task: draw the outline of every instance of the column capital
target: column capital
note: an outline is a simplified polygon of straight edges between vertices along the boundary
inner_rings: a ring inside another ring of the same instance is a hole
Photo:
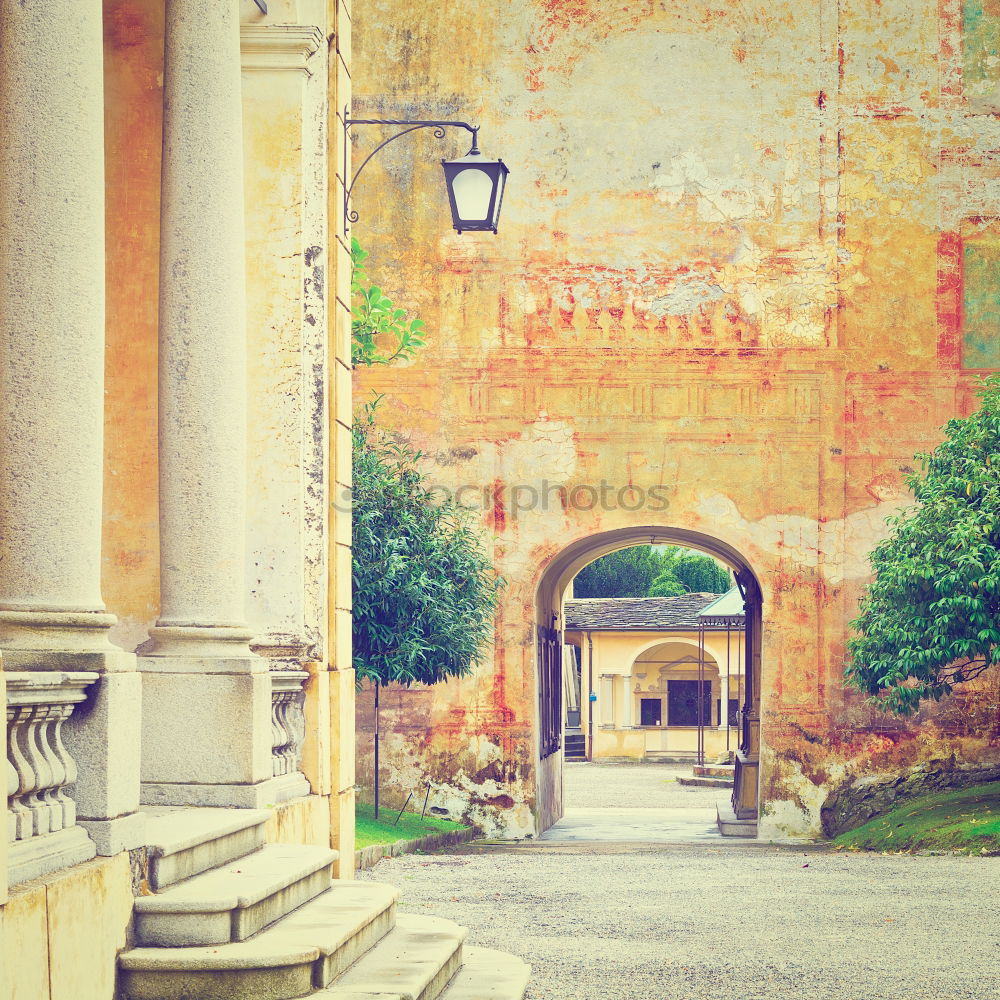
[[[309,59],[323,43],[323,35],[318,27],[309,25],[266,25],[242,25],[240,30],[241,42],[242,67],[244,71],[298,71],[310,76],[307,64]]]

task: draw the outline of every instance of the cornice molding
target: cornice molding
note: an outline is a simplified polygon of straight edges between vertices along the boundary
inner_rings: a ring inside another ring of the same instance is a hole
[[[323,43],[323,35],[318,27],[309,25],[265,25],[241,25],[241,45],[242,67],[244,71],[298,71],[309,74],[307,62]]]

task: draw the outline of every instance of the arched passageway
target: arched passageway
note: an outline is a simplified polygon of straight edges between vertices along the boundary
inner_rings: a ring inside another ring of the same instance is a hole
[[[570,543],[544,566],[537,586],[535,602],[535,640],[538,695],[538,766],[537,770],[539,827],[542,831],[553,824],[562,814],[563,718],[563,642],[566,629],[565,600],[570,582],[583,567],[606,554],[633,546],[655,544],[675,545],[707,553],[731,568],[744,605],[745,633],[741,647],[744,682],[741,686],[732,809],[737,819],[756,820],[759,804],[762,601],[759,580],[742,554],[726,541],[702,533],[669,526],[655,525],[624,528],[588,536]],[[581,658],[587,654],[582,643]]]

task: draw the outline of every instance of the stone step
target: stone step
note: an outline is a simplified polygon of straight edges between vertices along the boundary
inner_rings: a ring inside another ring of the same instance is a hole
[[[692,776],[694,777],[679,777],[676,779],[678,784],[685,786],[727,788],[733,788],[733,778]]]
[[[154,891],[160,891],[173,884],[256,851],[264,845],[264,825],[271,815],[268,810],[214,808],[161,808],[144,810],[146,821],[146,839],[149,862],[149,882]]]
[[[650,750],[645,753],[644,760],[651,763],[690,763],[698,757],[695,751],[654,751]]]
[[[419,915],[401,915],[394,930],[351,968],[330,988],[316,994],[317,1000],[427,1000],[437,1000],[463,963],[462,949],[466,929],[445,919]]]
[[[490,949],[468,946],[463,949],[463,965],[442,995],[441,1000],[523,1000],[532,968],[515,955]]]
[[[695,765],[693,769],[693,775],[700,777],[723,777],[732,779],[735,772],[735,766],[731,764],[708,764],[704,765]]]
[[[722,836],[746,838],[757,838],[757,819],[741,819],[737,817],[730,802],[718,802],[717,807],[717,823],[719,831]]]
[[[269,845],[258,851],[168,887],[158,894],[137,898],[135,902],[135,934],[138,945],[179,947],[218,944],[244,940],[331,887],[331,867],[338,853],[327,848],[292,845]]]
[[[376,883],[336,881],[325,892],[246,941],[213,946],[163,948],[138,946],[123,953],[119,959],[120,1000],[291,1000],[327,986],[391,931],[395,923],[396,888]]]

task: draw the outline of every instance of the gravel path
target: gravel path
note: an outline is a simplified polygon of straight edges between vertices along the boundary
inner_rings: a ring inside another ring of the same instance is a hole
[[[716,788],[688,787],[677,784],[677,776],[691,776],[693,766],[672,764],[610,764],[567,762],[564,766],[564,803],[567,808],[714,808],[719,797],[728,797],[728,791]]]
[[[992,1000],[1000,995],[1000,859],[883,856],[721,842],[690,845],[543,844],[458,849],[452,854],[390,858],[362,877],[400,886],[400,911],[448,917],[470,928],[468,943],[515,952],[533,965],[529,1000],[873,1000]]]

